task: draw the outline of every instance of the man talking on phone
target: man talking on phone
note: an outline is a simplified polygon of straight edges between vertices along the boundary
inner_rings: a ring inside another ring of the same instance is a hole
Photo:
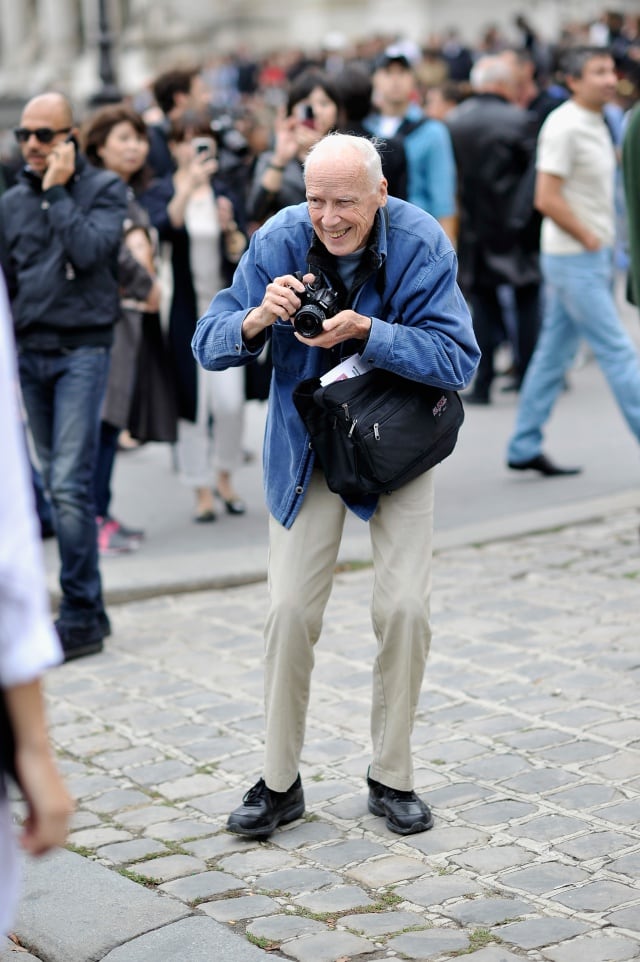
[[[15,134],[25,165],[15,185],[0,198],[0,262],[7,281],[15,327],[21,388],[30,428],[46,487],[51,498],[60,557],[61,604],[56,627],[67,660],[100,651],[111,628],[103,604],[98,562],[93,485],[100,410],[106,383],[114,325],[119,313],[117,257],[126,210],[126,185],[117,175],[92,167],[77,150],[72,109],[67,99],[56,91],[36,96],[26,104]]]

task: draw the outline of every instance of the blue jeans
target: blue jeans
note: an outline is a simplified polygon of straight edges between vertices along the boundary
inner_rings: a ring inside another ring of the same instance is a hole
[[[108,517],[111,500],[111,483],[114,465],[118,447],[118,440],[121,429],[102,420],[100,427],[97,457],[96,462],[95,487],[95,508],[97,517]]]
[[[101,580],[99,575],[94,499],[94,481],[100,410],[105,390],[109,364],[109,349],[104,347],[82,347],[58,353],[46,353],[27,350],[19,352],[19,367],[21,386],[29,423],[41,467],[44,483],[50,495],[61,562],[60,581],[61,590],[60,621],[69,627],[92,628],[103,611]]]
[[[36,510],[40,524],[41,534],[44,535],[53,531],[53,518],[52,507],[45,489],[43,480],[39,470],[31,463],[31,474],[36,506]]]
[[[622,413],[635,436],[640,442],[640,361],[634,345],[620,320],[613,297],[613,258],[611,248],[573,255],[542,255],[541,264],[546,287],[546,307],[542,329],[521,389],[515,429],[508,446],[508,462],[523,462],[541,454],[543,438],[542,430],[564,385],[566,372],[574,357],[581,337],[589,344]]]

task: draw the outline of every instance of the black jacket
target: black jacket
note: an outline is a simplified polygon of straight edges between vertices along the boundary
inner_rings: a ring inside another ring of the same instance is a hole
[[[43,192],[40,179],[26,168],[19,176],[17,184],[0,198],[0,262],[6,278],[11,301],[18,345],[38,350],[54,350],[86,345],[107,346],[112,342],[113,326],[119,315],[118,254],[127,207],[125,183],[115,174],[94,168],[79,155],[74,176],[65,186],[55,186]]]
[[[536,126],[534,116],[495,94],[477,94],[464,101],[447,115],[446,120],[452,139],[458,173],[460,220],[458,249],[459,265],[459,281],[465,293],[477,286],[494,287],[502,284],[523,285],[540,281],[538,249],[539,224],[533,207],[534,165]]]

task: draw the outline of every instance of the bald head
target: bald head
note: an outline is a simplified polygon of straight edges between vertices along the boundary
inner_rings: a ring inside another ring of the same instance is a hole
[[[55,127],[61,126],[65,126],[69,127],[73,126],[73,113],[71,105],[67,97],[60,93],[52,91],[38,95],[29,100],[23,111],[22,119],[24,120],[25,115],[34,112],[50,115],[56,119]]]

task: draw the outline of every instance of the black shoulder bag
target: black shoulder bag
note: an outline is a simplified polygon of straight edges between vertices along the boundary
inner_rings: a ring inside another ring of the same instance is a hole
[[[412,381],[382,369],[375,369],[367,373],[321,386],[319,378],[308,379],[298,384],[293,393],[294,403],[310,434],[312,446],[326,477],[329,489],[347,498],[394,491],[445,459],[453,450],[465,415],[459,393]]]

